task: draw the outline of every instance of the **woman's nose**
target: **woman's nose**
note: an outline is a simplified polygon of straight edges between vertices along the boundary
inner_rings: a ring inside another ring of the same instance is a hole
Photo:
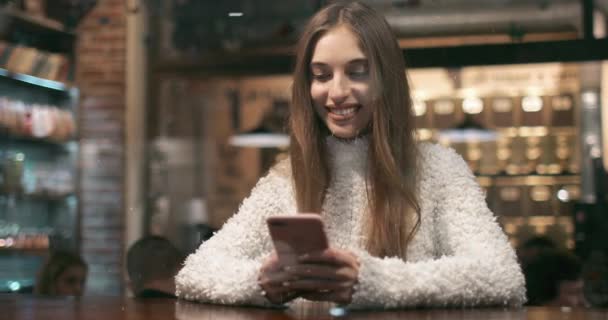
[[[333,102],[335,104],[341,104],[348,96],[349,91],[348,88],[348,80],[343,76],[335,76],[331,84],[329,91],[329,97]]]

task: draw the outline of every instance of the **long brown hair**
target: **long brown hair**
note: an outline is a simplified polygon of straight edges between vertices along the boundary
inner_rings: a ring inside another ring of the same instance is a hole
[[[349,28],[358,39],[361,49],[366,55],[370,65],[371,88],[374,93],[372,119],[370,125],[370,133],[366,187],[368,195],[368,212],[366,216],[366,248],[372,254],[378,256],[397,256],[405,259],[407,246],[420,224],[420,209],[417,196],[417,152],[409,86],[405,73],[405,65],[399,46],[386,20],[369,7],[358,2],[336,2],[327,6],[312,17],[303,31],[297,49],[292,91],[292,103],[290,107],[290,160],[299,212],[320,212],[329,182],[330,173],[326,157],[326,138],[330,133],[326,126],[314,111],[310,93],[311,77],[309,66],[317,41],[330,30],[342,25]]]

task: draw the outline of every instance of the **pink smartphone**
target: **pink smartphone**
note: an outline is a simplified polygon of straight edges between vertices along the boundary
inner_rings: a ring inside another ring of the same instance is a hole
[[[298,256],[307,253],[323,251],[328,248],[328,241],[325,232],[323,222],[318,214],[310,213],[300,213],[295,215],[290,215],[272,216],[267,219],[268,228],[276,251],[280,261],[286,265],[291,265],[297,263]]]

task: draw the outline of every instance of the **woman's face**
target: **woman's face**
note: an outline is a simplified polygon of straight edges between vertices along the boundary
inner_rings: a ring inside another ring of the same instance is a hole
[[[364,132],[368,126],[372,115],[372,102],[370,86],[370,76],[368,59],[359,47],[358,40],[348,28],[342,26],[331,30],[324,34],[318,41],[313,52],[310,67],[312,81],[310,91],[314,106],[317,113],[324,122],[333,135],[342,138],[352,138]]]
[[[55,294],[65,296],[81,296],[83,293],[84,286],[86,278],[86,269],[81,266],[74,265],[67,268],[64,272],[60,274],[55,283]]]

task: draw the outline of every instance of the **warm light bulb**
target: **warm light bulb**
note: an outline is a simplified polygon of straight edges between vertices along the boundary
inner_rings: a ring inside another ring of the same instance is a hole
[[[583,104],[587,107],[596,107],[598,103],[598,96],[596,92],[591,91],[587,91],[582,93],[581,97]]]
[[[543,102],[541,97],[537,96],[527,96],[522,99],[522,109],[526,112],[537,112],[541,110],[543,106]]]
[[[482,112],[483,110],[483,102],[480,98],[476,97],[468,97],[470,98],[466,98],[463,100],[462,107],[464,112],[470,114],[478,114]]]
[[[427,108],[425,101],[417,100],[418,99],[414,100],[413,106],[414,112],[416,116],[421,116],[425,114],[426,114]]]
[[[564,202],[568,202],[570,198],[569,193],[568,191],[564,189],[560,189],[557,193],[557,197],[560,201]]]

